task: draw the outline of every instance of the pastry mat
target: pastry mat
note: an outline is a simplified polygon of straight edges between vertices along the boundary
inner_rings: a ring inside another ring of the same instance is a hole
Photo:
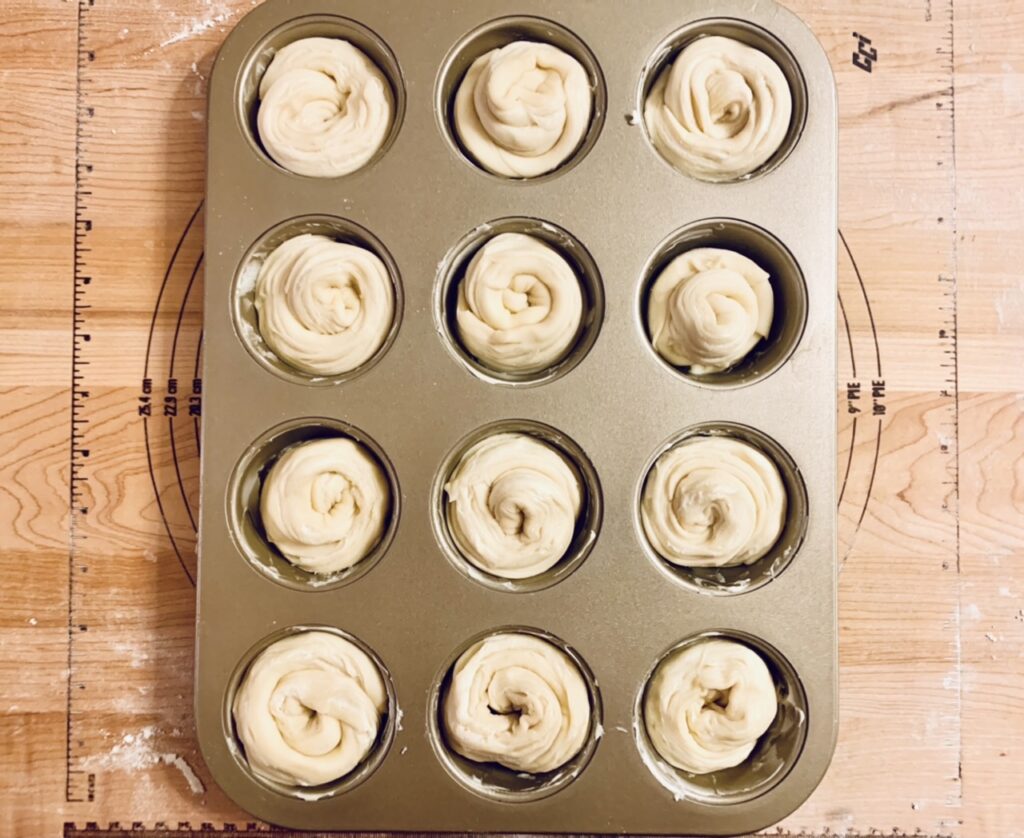
[[[98,74],[92,73],[102,46],[99,26],[108,26],[119,16],[101,0],[81,0],[78,9],[78,109],[74,315],[71,507],[71,577],[69,581],[69,671],[66,799],[70,802],[95,802],[103,761],[94,759],[88,692],[95,676],[86,663],[92,638],[86,638],[89,590],[97,576],[89,577],[88,552],[81,547],[89,537],[89,468],[90,380],[102,372],[92,369],[93,312],[93,282],[103,283],[100,246],[93,250],[97,194],[91,188],[104,161],[92,162],[100,144],[97,118],[104,105]],[[195,485],[202,405],[200,308],[202,203],[200,199],[182,228],[155,296],[137,398],[137,412],[145,443],[147,464],[157,509],[174,557],[190,587],[195,585],[195,533],[198,508]],[[852,547],[871,502],[885,427],[888,393],[878,328],[868,288],[846,234],[840,229],[841,251],[848,263],[838,303],[849,355],[843,360],[848,442],[840,480],[840,506],[851,515],[841,550],[844,555]],[[946,375],[950,437],[955,445],[957,384],[956,301],[951,275],[941,274],[935,287],[938,333],[947,345],[940,350]],[[874,74],[878,51],[869,35],[850,34],[850,64],[861,72]],[[227,7],[222,13],[203,17],[182,33],[184,42],[208,29],[226,29],[247,10]],[[183,759],[185,779],[207,785],[195,761]],[[161,52],[177,45],[174,36],[161,42]],[[196,65],[192,73],[205,83],[205,70]],[[956,457],[951,460],[951,480],[956,480]],[[137,736],[145,743],[150,733],[144,728]],[[150,738],[167,735],[158,729]]]
[[[5,603],[0,764],[0,832],[7,835],[287,834],[254,825],[213,786],[198,755],[191,726],[198,426],[202,406],[200,309],[206,76],[224,34],[257,0],[81,0],[59,3],[4,3],[2,78],[8,104],[2,126],[25,165],[3,170],[5,220],[17,245],[1,255],[13,289],[7,318],[18,327],[5,338],[4,517]],[[840,621],[842,726],[833,768],[811,800],[780,827],[782,835],[1010,835],[1024,819],[1024,805],[1012,791],[1021,761],[1022,561],[1024,538],[1012,474],[1020,443],[1023,306],[1016,268],[1022,260],[1020,162],[1023,16],[1008,3],[931,0],[904,3],[791,0],[787,5],[811,25],[831,57],[840,97],[840,393]],[[1002,113],[989,131],[963,128]],[[18,194],[40,196],[27,211]]]

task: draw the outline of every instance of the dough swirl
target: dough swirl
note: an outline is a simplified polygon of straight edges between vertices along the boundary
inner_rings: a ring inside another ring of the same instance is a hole
[[[749,647],[734,641],[716,639],[699,642],[678,651],[660,663],[649,684],[644,704],[644,723],[652,744],[661,757],[675,767],[694,774],[705,774],[739,765],[748,757],[759,739],[771,725],[777,712],[777,700],[773,679],[763,659]]]
[[[592,108],[592,94],[587,73],[579,62],[567,53],[549,44],[529,41],[516,41],[484,54],[473,62],[457,90],[454,103],[454,128],[465,148],[482,167],[497,175],[520,178],[536,177],[556,169],[576,150],[588,129]]]
[[[562,455],[548,444],[524,433],[501,433],[484,438],[466,451],[445,486],[448,501],[447,518],[452,537],[467,560],[488,573],[507,579],[522,579],[540,574],[554,565],[564,556],[573,539],[581,504],[581,491],[578,480]]]
[[[788,82],[778,65],[764,53],[730,38],[718,36],[700,37],[684,48],[669,67],[664,69],[656,80],[645,102],[645,121],[653,144],[668,161],[683,172],[705,180],[732,180],[752,172],[769,160],[785,139],[791,119],[792,97]]]
[[[307,631],[277,641],[260,653],[249,667],[235,695],[232,708],[237,734],[244,748],[246,760],[256,776],[293,786],[313,786],[334,781],[350,773],[366,756],[375,742],[387,702],[385,684],[377,666],[366,653],[349,641],[330,632]]]
[[[393,93],[383,73],[364,53],[347,41],[334,38],[310,37],[288,44],[275,54],[260,82],[257,124],[260,139],[268,154],[285,169],[298,174],[316,177],[334,177],[350,173],[364,166],[384,144],[392,121]]]
[[[673,366],[688,367],[692,374],[699,375],[721,371],[741,361],[770,332],[774,313],[774,296],[768,274],[749,258],[725,249],[701,248],[686,252],[675,258],[661,273],[652,286],[648,304],[648,326],[654,349]]]
[[[364,558],[382,537],[391,503],[389,484],[380,466],[364,447],[349,438],[325,438],[299,444],[286,450],[267,474],[262,490],[260,508],[263,524],[268,538],[290,562],[311,573],[328,574],[348,568]]]
[[[489,368],[504,372],[536,372],[551,366],[563,358],[575,341],[583,315],[583,298],[578,278],[569,264],[558,252],[537,238],[525,234],[503,233],[488,241],[471,260],[459,285],[456,317],[459,335],[466,348]]]
[[[254,298],[260,332],[269,348],[282,360],[295,368],[314,375],[338,375],[355,369],[370,359],[383,344],[392,325],[395,307],[393,286],[385,265],[372,251],[350,244],[339,242],[322,235],[302,234],[286,241],[269,254],[259,270]]]
[[[546,640],[523,633],[508,633],[490,636],[471,647],[456,661],[444,706],[444,724],[449,744],[458,753],[476,762],[496,762],[512,770],[533,773],[553,771],[572,759],[582,748],[589,730],[591,711],[589,695],[579,668],[562,650]]]
[[[786,491],[777,468],[769,458],[751,445],[735,439],[711,436],[685,440],[661,455],[648,475],[643,491],[641,513],[643,528],[653,548],[666,560],[676,565],[695,567],[719,567],[750,564],[767,554],[782,533],[787,503]]]

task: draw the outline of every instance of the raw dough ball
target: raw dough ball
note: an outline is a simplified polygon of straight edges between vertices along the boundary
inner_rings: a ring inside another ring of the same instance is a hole
[[[777,712],[777,700],[774,682],[766,664],[758,654],[743,644],[727,640],[708,640],[686,647],[671,655],[659,664],[649,684],[644,704],[644,721],[651,743],[660,756],[675,767],[694,774],[705,774],[739,765],[748,757],[759,739],[771,725]]]
[[[666,560],[676,565],[692,567],[720,567],[750,564],[766,555],[779,538],[784,525],[787,502],[786,490],[776,466],[765,454],[747,443],[726,437],[712,436],[685,440],[660,456],[646,478],[642,497],[641,514],[643,528],[654,550]]]
[[[501,372],[536,372],[554,365],[566,355],[576,340],[583,314],[583,298],[578,278],[569,264],[558,252],[537,238],[522,234],[504,233],[488,241],[471,260],[458,287],[457,320],[459,336],[467,349],[488,367]]]
[[[645,120],[653,144],[666,159],[682,172],[702,179],[716,181],[736,179],[752,172],[769,160],[783,142],[789,129],[792,107],[790,87],[779,66],[762,52],[725,36],[700,37],[683,49],[670,66],[666,67],[655,81],[645,103]]]
[[[579,668],[563,651],[548,641],[523,633],[509,633],[490,636],[471,647],[456,662],[444,707],[444,724],[449,744],[459,754],[477,762],[496,762],[515,771],[538,773],[555,770],[573,758],[582,748],[589,730],[591,710],[588,691]]]
[[[347,41],[333,38],[311,37],[288,44],[275,54],[261,80],[259,90],[260,101],[257,118],[259,137],[268,154],[283,167],[297,174],[318,177],[335,177],[352,172],[364,166],[384,144],[392,121],[393,97],[391,87],[380,69],[362,52]]]
[[[373,252],[361,247],[336,241],[322,235],[302,234],[286,241],[269,254],[261,266],[255,290],[255,300],[259,329],[267,345],[281,360],[306,373],[326,376],[342,374],[358,368],[375,354],[384,342],[392,326],[395,306],[393,285],[385,265]]]
[[[465,452],[444,488],[448,498],[447,519],[452,537],[467,560],[490,574],[509,579],[523,579],[542,573],[562,559],[572,542],[581,505],[581,490],[576,476],[562,455],[549,445],[531,436],[520,433],[502,433],[490,436],[478,442]]]
[[[592,108],[592,94],[587,73],[577,60],[562,50],[545,43],[517,41],[484,54],[471,65],[457,91],[454,104],[454,129],[473,159],[492,173],[509,177],[526,178],[540,176],[557,168],[577,149],[589,126]]]
[[[774,296],[768,274],[749,258],[725,249],[703,248],[686,252],[675,258],[661,273],[651,287],[647,313],[648,327],[654,349],[673,366],[688,367],[691,374],[700,375],[725,370],[742,360],[770,332],[774,313]]]
[[[246,760],[255,774],[264,779],[296,786],[313,786],[334,781],[350,773],[366,756],[376,740],[387,701],[385,685],[377,665],[355,644],[331,632],[307,631],[279,640],[260,653],[248,668],[235,696],[232,708],[237,734],[244,748]]]
[[[363,446],[351,439],[339,437],[313,440],[288,448],[274,464],[267,475],[262,488],[260,510],[267,537],[290,562],[311,573],[328,574],[348,568],[364,558],[380,540],[383,535],[391,502],[389,484],[379,464]]]

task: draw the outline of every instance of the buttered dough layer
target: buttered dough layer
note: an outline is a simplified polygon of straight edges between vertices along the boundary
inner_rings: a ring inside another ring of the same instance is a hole
[[[660,556],[672,564],[688,567],[721,567],[751,564],[770,552],[782,532],[787,506],[786,489],[776,466],[766,455],[751,445],[733,438],[710,436],[685,440],[661,455],[647,476],[642,494],[641,517],[644,531],[651,545]]]
[[[267,474],[261,491],[260,512],[267,537],[290,562],[302,569],[315,574],[330,574],[350,567],[366,557],[383,536],[392,500],[388,482],[379,463],[363,446],[351,439],[339,437],[313,440],[287,448]]]
[[[770,672],[761,656],[745,645],[734,641],[717,639],[699,642],[672,654],[658,665],[648,687],[644,704],[644,723],[651,743],[660,756],[675,767],[694,774],[705,774],[739,765],[748,757],[760,738],[770,727],[777,713],[776,689]]]
[[[458,287],[456,318],[459,336],[465,347],[486,366],[500,372],[524,373],[537,372],[554,365],[567,354],[575,342],[583,316],[583,297],[579,281],[572,267],[556,250],[533,236],[505,232],[489,240],[472,258]]]
[[[702,179],[716,181],[737,179],[756,170],[772,157],[786,138],[792,114],[792,94],[783,72],[775,62],[764,53],[728,37],[709,36],[699,38],[684,48],[670,65],[661,72],[647,97],[644,113],[648,132],[655,147],[670,163],[683,172]]]
[[[387,702],[385,684],[376,663],[355,644],[330,632],[306,631],[275,642],[256,657],[244,676],[234,698],[232,710],[237,734],[251,770],[263,779],[294,786],[314,786],[334,781],[350,773],[366,756],[376,740]]]
[[[756,345],[770,333],[774,312],[774,295],[768,274],[749,258],[730,250],[715,248],[700,248],[680,254],[663,270],[652,285],[647,310],[648,327],[655,350],[673,366],[688,368],[692,374],[701,375],[725,370],[743,360]]]
[[[567,53],[549,44],[529,41],[516,41],[484,54],[473,62],[457,90],[454,103],[454,129],[466,150],[483,167],[494,174],[518,178],[537,177],[558,168],[579,146],[589,126],[593,104],[589,79],[582,65]]]
[[[450,533],[463,556],[475,566],[492,575],[508,579],[525,579],[546,571],[564,557],[573,539],[582,501],[582,494],[578,479],[564,457],[547,443],[523,433],[502,433],[487,437],[476,443],[464,453],[444,488],[447,498],[446,515]]]
[[[443,710],[444,726],[448,743],[455,751],[468,759],[481,763],[494,762],[513,770],[532,774],[553,771],[571,760],[583,748],[590,726],[591,708],[588,691],[579,668],[561,649],[546,640],[523,633],[509,633],[489,636],[461,654],[454,667]]]
[[[343,374],[356,369],[375,355],[386,339],[394,320],[395,302],[393,283],[382,260],[370,250],[321,235],[303,234],[285,241],[267,256],[258,273],[254,300],[260,332],[266,344],[282,361],[306,373],[327,376]]]
[[[260,141],[271,158],[290,172],[313,177],[335,177],[350,173],[365,166],[383,145],[390,129],[394,107],[392,90],[381,70],[360,50],[347,41],[333,38],[311,37],[290,43],[275,53],[260,82],[257,124]]]

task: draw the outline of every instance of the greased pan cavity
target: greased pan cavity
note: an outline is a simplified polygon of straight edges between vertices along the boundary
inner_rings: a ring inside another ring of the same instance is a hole
[[[785,817],[808,796],[827,769],[837,726],[835,454],[836,295],[836,101],[828,59],[804,23],[771,1],[465,0],[408,3],[401,0],[270,0],[246,16],[224,42],[210,80],[199,597],[195,715],[202,750],[216,782],[245,810],[274,823],[307,829],[684,834],[732,834],[758,830]],[[233,730],[229,704],[249,662],[267,644],[301,627],[325,627],[363,646],[385,673],[389,705],[378,744],[353,776],[301,793],[258,780],[248,769]],[[557,776],[523,777],[463,760],[447,748],[435,715],[454,657],[483,635],[512,626],[552,640],[581,663],[595,715],[584,750]],[[528,584],[502,584],[460,561],[445,532],[439,494],[445,468],[488,427],[526,429],[557,447],[577,469],[588,500],[569,563]],[[674,170],[653,148],[643,123],[643,99],[660,67],[687,41],[704,34],[724,34],[755,45],[780,64],[794,94],[791,130],[778,153],[750,177],[733,183],[704,183]],[[685,572],[661,562],[646,543],[637,507],[647,469],[665,446],[694,434],[726,434],[754,443],[774,459],[790,495],[789,513],[780,543],[761,563],[725,572]],[[294,232],[321,231],[374,250],[394,275],[396,322],[379,354],[353,373],[322,380],[284,368],[261,344],[247,290],[267,250]],[[367,167],[341,178],[319,179],[290,174],[261,150],[254,118],[259,77],[277,48],[313,34],[346,38],[374,60],[393,86],[395,118],[385,145]],[[558,170],[528,182],[498,178],[472,164],[448,123],[452,94],[468,64],[481,53],[515,38],[549,41],[580,59],[593,85],[595,113],[578,152]],[[586,305],[577,349],[542,377],[499,376],[479,367],[451,335],[450,286],[488,231],[530,231],[562,251],[581,277]],[[779,690],[779,716],[746,765],[702,780],[679,775],[653,754],[638,714],[647,677],[657,662],[679,645],[717,634],[747,642],[767,661]],[[293,568],[266,543],[258,513],[259,480],[289,443],[332,435],[355,437],[378,459],[395,496],[383,541],[368,560],[325,581]],[[701,245],[732,247],[770,270],[779,308],[769,348],[731,371],[698,378],[669,368],[650,347],[643,314],[649,280],[675,253]]]

